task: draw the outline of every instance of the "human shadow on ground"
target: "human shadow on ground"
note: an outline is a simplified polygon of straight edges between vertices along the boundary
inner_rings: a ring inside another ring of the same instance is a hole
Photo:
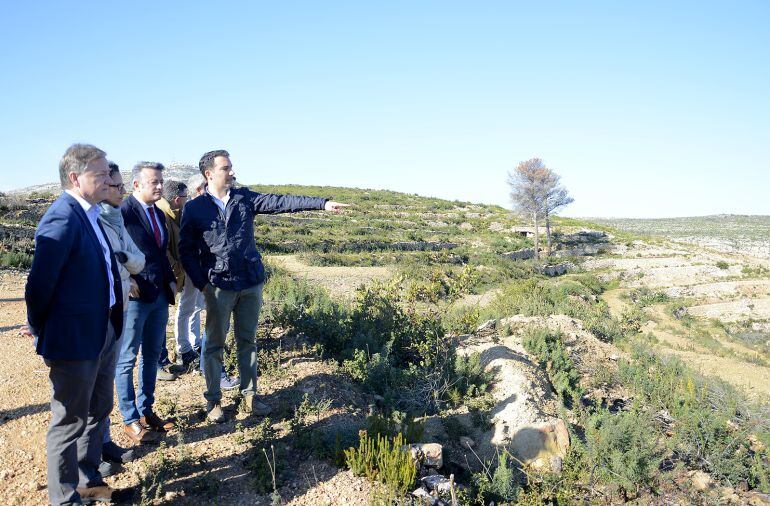
[[[135,447],[139,456],[148,458],[146,465],[155,466],[154,473],[158,473],[157,465],[166,466],[161,472],[163,494],[154,504],[227,504],[230,496],[234,504],[237,500],[232,496],[251,489],[254,495],[248,498],[254,504],[270,504],[269,493],[258,493],[257,489],[265,490],[265,479],[270,480],[266,457],[263,449],[271,456],[271,445],[275,448],[278,467],[279,492],[283,501],[287,502],[304,494],[318,483],[328,480],[341,471],[328,460],[319,457],[310,437],[313,433],[320,438],[334,438],[340,431],[357,436],[358,430],[366,424],[363,416],[338,411],[349,401],[343,395],[333,396],[336,391],[345,389],[345,385],[335,374],[321,373],[306,377],[269,395],[265,399],[275,410],[270,416],[271,422],[284,421],[293,417],[295,408],[307,397],[315,402],[329,399],[331,403],[326,410],[334,412],[329,417],[307,420],[296,430],[262,441],[248,441],[250,430],[261,423],[265,418],[253,416],[236,419],[232,407],[227,408],[228,420],[222,424],[212,424],[206,421],[204,409],[191,409],[180,413],[178,419],[187,427],[180,438],[175,430],[164,438],[166,448],[173,448],[219,437],[227,434],[240,433],[247,441],[238,443],[247,447],[235,454],[214,458],[192,457],[182,448],[175,454],[183,456],[181,461],[151,455],[158,447],[146,446]],[[331,384],[331,389],[308,394],[299,387],[310,384]],[[170,492],[174,496],[166,501],[162,497]],[[350,447],[358,441],[350,441]]]
[[[34,404],[8,410],[0,410],[0,426],[12,420],[18,419],[23,417],[32,415],[47,411],[50,409],[50,402]]]

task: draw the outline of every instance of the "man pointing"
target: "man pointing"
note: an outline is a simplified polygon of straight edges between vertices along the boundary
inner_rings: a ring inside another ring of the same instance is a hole
[[[229,153],[223,149],[205,153],[199,163],[199,169],[207,181],[206,193],[187,203],[182,214],[179,251],[183,267],[196,288],[203,292],[206,305],[206,339],[202,354],[202,359],[206,384],[207,418],[219,424],[225,420],[221,405],[220,373],[223,366],[223,351],[229,320],[233,317],[243,408],[245,412],[260,415],[267,415],[272,409],[258,400],[256,395],[257,365],[256,331],[262,300],[262,289],[266,279],[264,267],[255,243],[253,224],[255,215],[312,210],[338,211],[347,205],[321,198],[257,193],[247,188],[233,188],[235,177]]]

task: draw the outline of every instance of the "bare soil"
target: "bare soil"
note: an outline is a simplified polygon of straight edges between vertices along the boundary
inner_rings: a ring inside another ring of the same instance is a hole
[[[303,278],[312,283],[317,283],[327,289],[332,297],[350,300],[354,297],[356,291],[360,286],[368,284],[376,280],[385,280],[393,275],[393,271],[387,267],[356,267],[334,266],[311,266],[302,262],[294,255],[278,255],[268,257],[271,261],[288,270],[299,277]]]
[[[770,320],[770,277],[745,270],[761,265],[764,259],[749,257],[745,254],[729,253],[679,244],[667,244],[661,241],[654,245],[638,241],[614,249],[615,257],[591,260],[583,265],[587,268],[606,272],[620,280],[620,288],[605,292],[602,297],[614,315],[618,317],[631,306],[626,296],[631,289],[643,287],[662,292],[682,303],[688,314],[696,318],[695,325],[687,326],[672,316],[664,303],[645,308],[645,313],[650,320],[642,328],[642,334],[654,336],[657,341],[656,347],[666,353],[675,355],[705,374],[718,377],[744,390],[755,398],[767,398],[770,394],[770,368],[766,367],[767,359],[756,350],[730,339],[722,330],[709,325],[710,321],[725,323],[747,320],[762,322]]]
[[[135,447],[140,458],[124,467],[123,472],[105,480],[114,487],[138,486],[150,466],[171,470],[157,499],[149,502],[155,504],[269,505],[270,496],[255,492],[253,472],[248,469],[248,462],[265,457],[243,437],[263,419],[239,414],[236,408],[237,394],[226,392],[223,402],[230,421],[218,426],[205,421],[202,376],[187,373],[174,382],[158,382],[156,408],[161,414],[174,416],[180,428],[171,431],[160,446]],[[0,374],[3,380],[0,384],[0,479],[3,483],[4,504],[47,504],[45,436],[50,418],[47,367],[35,352],[31,339],[20,336],[19,329],[26,319],[23,289],[25,273],[0,270]],[[284,354],[275,376],[260,379],[259,390],[274,410],[271,421],[279,445],[286,440],[293,409],[306,393],[310,399],[330,399],[332,405],[320,415],[313,427],[351,423],[362,418],[368,401],[357,396],[356,390],[336,371],[336,367],[302,351],[301,343],[283,339]],[[371,484],[312,456],[308,452],[285,445],[281,457],[279,478],[283,484],[278,490],[284,504],[305,505],[367,504],[372,488]],[[111,415],[113,440],[121,446],[131,446],[123,433],[120,416],[116,410]]]

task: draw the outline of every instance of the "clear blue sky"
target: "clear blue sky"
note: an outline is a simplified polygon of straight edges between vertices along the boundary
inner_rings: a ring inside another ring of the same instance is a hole
[[[57,180],[58,159],[70,143],[83,140],[100,146],[125,169],[139,159],[195,163],[204,151],[220,147],[230,150],[239,180],[245,183],[289,183],[382,188],[448,198],[507,205],[506,173],[520,161],[537,156],[559,172],[576,201],[564,215],[653,217],[726,213],[770,214],[770,1],[701,2],[515,2],[391,1],[376,2],[7,2],[0,17],[0,146],[8,161],[0,176],[0,190]]]

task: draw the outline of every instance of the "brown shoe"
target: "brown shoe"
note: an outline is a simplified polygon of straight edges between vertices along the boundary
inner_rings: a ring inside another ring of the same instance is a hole
[[[124,431],[126,434],[134,443],[139,444],[151,442],[157,440],[158,434],[153,432],[141,422],[134,422],[124,426]]]
[[[111,504],[112,502],[112,497],[113,489],[106,485],[99,485],[99,486],[76,488],[76,490],[80,496],[83,504],[90,504],[100,502]]]
[[[165,432],[174,428],[175,426],[174,422],[170,421],[164,420],[159,417],[152,411],[146,412],[144,417],[140,418],[140,422],[145,425],[156,431],[161,432]]]
[[[98,485],[98,486],[78,488],[75,489],[81,497],[82,504],[93,504],[99,502],[110,504],[123,504],[133,502],[134,496],[134,489],[114,489],[106,485]]]

